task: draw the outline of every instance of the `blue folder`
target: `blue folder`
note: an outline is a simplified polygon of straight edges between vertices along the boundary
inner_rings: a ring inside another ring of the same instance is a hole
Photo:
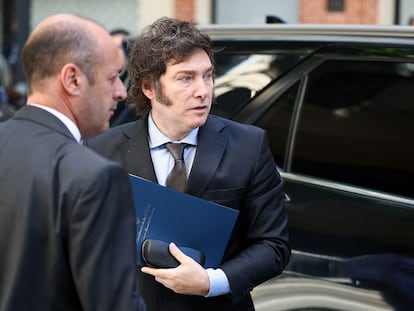
[[[137,265],[143,267],[144,263],[141,252],[141,247],[144,240],[149,239],[155,239],[167,242],[173,242],[178,246],[195,248],[203,252],[205,256],[204,268],[216,268],[221,262],[224,252],[237,219],[239,211],[225,206],[204,200],[157,184],[137,176],[130,174],[130,178],[136,211],[137,234],[136,238],[137,248]]]

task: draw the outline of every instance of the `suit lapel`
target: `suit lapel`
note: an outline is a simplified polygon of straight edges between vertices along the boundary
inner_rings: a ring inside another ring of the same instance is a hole
[[[126,167],[128,167],[129,173],[133,174],[154,182],[157,182],[157,180],[151,158],[148,142],[148,136],[147,121],[146,117],[144,120],[136,121],[136,127],[126,129],[124,133],[128,139],[124,143],[120,145],[120,153],[122,156],[122,160]]]
[[[224,124],[218,120],[209,117],[205,125],[200,128],[198,135],[198,142],[196,154],[188,181],[186,192],[192,195],[201,197],[207,186],[215,174],[222,158],[227,144],[227,138],[223,136],[220,132],[224,126]]]

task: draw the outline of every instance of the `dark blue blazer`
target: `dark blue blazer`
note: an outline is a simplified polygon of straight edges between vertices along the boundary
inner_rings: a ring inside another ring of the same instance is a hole
[[[218,310],[253,310],[250,292],[255,286],[281,273],[290,258],[290,249],[288,241],[287,220],[282,191],[283,183],[274,163],[265,131],[256,127],[237,123],[229,120],[210,115],[205,124],[199,129],[197,149],[193,165],[188,180],[186,193],[240,210],[239,217],[220,266],[229,279],[232,294],[211,298],[178,295],[160,285],[150,277],[141,275],[142,289],[150,310]],[[149,150],[147,118],[125,124],[111,129],[87,143],[95,150],[107,157],[119,162],[131,173],[153,181],[157,182]]]

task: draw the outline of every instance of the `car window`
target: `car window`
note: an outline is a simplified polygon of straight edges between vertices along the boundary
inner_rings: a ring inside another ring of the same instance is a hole
[[[299,82],[297,82],[281,95],[273,105],[255,121],[255,125],[260,127],[266,130],[269,138],[270,147],[277,165],[284,168],[290,125],[293,114],[295,103],[299,88]]]
[[[252,53],[246,54],[234,53],[224,51],[216,53],[215,58],[216,77],[215,80],[215,102],[212,108],[212,113],[218,115],[225,117],[230,118],[235,114],[252,98],[269,84],[288,70],[292,65],[300,60],[301,55],[273,54],[256,54]]]
[[[325,63],[310,74],[309,81],[301,111],[294,148],[291,170],[296,172],[343,182],[407,196],[414,197],[414,191],[410,181],[414,179],[414,146],[413,142],[414,124],[414,105],[413,101],[414,81],[414,65],[410,63],[396,63],[376,61],[350,61],[332,60]]]

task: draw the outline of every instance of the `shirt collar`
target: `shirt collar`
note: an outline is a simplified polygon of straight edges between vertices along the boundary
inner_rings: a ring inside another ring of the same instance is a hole
[[[149,145],[150,149],[157,148],[164,145],[168,142],[171,142],[171,139],[170,139],[165,135],[161,132],[155,124],[152,118],[152,114],[150,113],[148,117],[148,125],[149,141]],[[197,145],[197,136],[199,128],[196,128],[190,132],[186,137],[179,141],[174,141],[172,142],[184,143],[195,146]]]
[[[30,103],[31,106],[35,106],[42,109],[47,111],[52,114],[60,120],[68,129],[78,143],[82,142],[81,141],[81,134],[78,128],[75,123],[66,116],[60,112],[52,108],[40,104]]]

